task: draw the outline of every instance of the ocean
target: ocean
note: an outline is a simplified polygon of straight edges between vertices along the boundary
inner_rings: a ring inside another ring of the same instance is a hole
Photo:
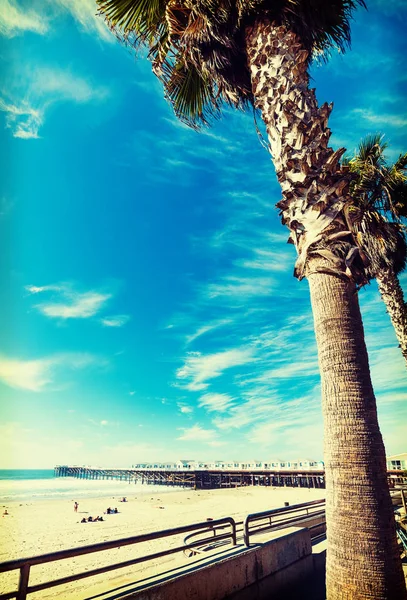
[[[182,488],[130,483],[124,481],[79,479],[72,477],[54,477],[54,470],[0,470],[0,503],[15,501],[23,503],[41,500],[64,499],[72,501],[88,497],[116,497],[131,496],[159,492],[160,494],[171,491],[185,491]]]

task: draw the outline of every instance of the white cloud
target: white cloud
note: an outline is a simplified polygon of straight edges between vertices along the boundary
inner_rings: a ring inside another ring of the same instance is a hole
[[[183,380],[187,380],[185,387],[192,391],[197,391],[202,390],[208,387],[208,380],[221,376],[223,372],[227,369],[245,364],[254,361],[253,350],[248,348],[244,349],[238,348],[208,355],[202,355],[199,353],[190,353],[185,360],[184,366],[178,369],[176,373],[177,378]]]
[[[407,124],[407,120],[404,116],[400,116],[393,114],[376,114],[369,110],[365,109],[353,109],[352,113],[356,116],[356,117],[375,124],[388,125],[396,127],[405,127]]]
[[[108,327],[121,327],[125,325],[130,320],[130,316],[128,315],[117,315],[115,316],[105,317],[101,319],[101,322],[103,326]]]
[[[193,413],[193,408],[189,406],[179,403],[177,405],[179,409],[182,414],[189,414]]]
[[[108,425],[108,421],[106,420],[101,420],[100,423],[101,426],[105,426]]]
[[[216,434],[215,430],[205,429],[197,424],[189,428],[181,428],[183,434],[176,439],[183,441],[203,442],[212,444],[217,442],[216,438]]]
[[[43,35],[49,31],[51,24],[55,29],[61,26],[60,18],[68,14],[76,21],[82,31],[107,42],[114,42],[115,38],[102,17],[97,16],[97,5],[95,0],[47,0],[41,3],[37,2],[35,8],[22,7],[14,0],[2,0],[0,8],[0,34],[10,38],[28,31]]]
[[[200,397],[199,406],[205,408],[210,412],[223,412],[229,409],[233,404],[233,398],[225,393],[207,393]]]
[[[48,30],[48,23],[46,17],[35,12],[34,10],[25,8],[21,9],[15,0],[2,0],[0,7],[0,34],[10,38],[20,34],[26,31],[42,34],[46,33]]]
[[[313,375],[317,376],[319,373],[317,358],[316,357],[311,360],[300,360],[293,362],[280,364],[276,361],[275,366],[269,370],[264,370],[262,374],[256,378],[256,382],[271,381],[274,379],[292,379],[299,376],[301,379],[305,376],[309,377]]]
[[[306,456],[311,456],[315,458],[322,458],[323,454],[323,427],[322,420],[319,415],[317,422],[313,423],[305,419],[284,421],[277,420],[272,423],[265,423],[253,428],[247,435],[247,440],[256,444],[266,449],[269,447],[279,448],[279,452],[287,459],[293,459],[302,458]]]
[[[232,319],[221,319],[200,327],[192,334],[186,337],[186,343],[189,344],[193,341],[209,332],[217,329],[223,326],[228,325],[232,323]]]
[[[32,108],[23,101],[20,106],[16,106],[15,104],[6,102],[3,98],[0,98],[0,110],[6,113],[6,127],[13,130],[13,137],[24,139],[36,139],[39,137],[38,132],[43,122],[43,114],[41,110]]]
[[[34,77],[31,80],[38,95],[55,100],[70,100],[79,103],[84,103],[96,100],[104,100],[108,95],[108,90],[102,86],[96,86],[90,81],[78,76],[67,70],[64,71],[45,67],[39,67],[35,69]]]
[[[45,315],[51,317],[59,317],[64,319],[73,318],[88,318],[94,316],[102,307],[111,296],[110,294],[102,294],[95,292],[88,292],[81,294],[77,294],[72,297],[70,303],[41,304],[36,306],[37,309]]]
[[[105,41],[112,42],[115,40],[115,36],[111,33],[102,17],[97,16],[97,6],[95,0],[54,0],[55,4],[62,8],[64,11],[68,11],[71,15],[80,25],[83,31],[92,35],[96,34]]]
[[[11,129],[13,136],[23,139],[39,139],[39,130],[44,123],[46,113],[53,105],[67,101],[82,104],[92,102],[100,102],[106,99],[109,93],[107,88],[93,84],[90,80],[78,76],[69,71],[38,66],[28,66],[25,71],[20,68],[20,75],[4,83],[3,98],[0,97],[0,110],[6,113],[6,127]]]
[[[34,294],[49,291],[57,291],[63,292],[64,288],[64,286],[55,284],[56,285],[39,286],[29,285],[25,286],[25,288],[29,293]]]
[[[242,277],[231,275],[224,277],[220,283],[212,283],[207,286],[207,293],[209,298],[213,299],[220,296],[234,297],[263,296],[271,294],[274,286],[274,279],[263,277]]]
[[[279,251],[279,252],[267,250],[260,248],[255,248],[253,251],[255,258],[241,260],[237,264],[243,268],[275,272],[287,272],[287,266],[292,260],[292,256],[290,253]]]
[[[58,293],[59,297],[57,302],[48,302],[35,305],[36,310],[49,317],[66,319],[73,318],[88,318],[93,316],[98,313],[112,296],[111,294],[91,291],[81,293],[73,290],[69,285],[57,284],[56,285],[40,286],[29,285],[24,288],[29,292],[35,294],[54,291]],[[112,325],[116,327],[121,325]]]
[[[104,364],[105,361],[92,355],[88,354],[65,353],[34,360],[11,359],[6,357],[0,357],[0,380],[10,387],[24,389],[36,392],[49,388],[51,385],[56,383],[57,372],[69,370],[81,369],[91,365]]]

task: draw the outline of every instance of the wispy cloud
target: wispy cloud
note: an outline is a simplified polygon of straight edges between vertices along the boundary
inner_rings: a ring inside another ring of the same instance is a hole
[[[31,8],[26,8],[22,9],[15,0],[2,0],[0,7],[0,34],[9,37],[13,37],[28,31],[40,34],[47,33],[49,26],[48,21],[45,15],[37,13]]]
[[[188,345],[200,337],[223,326],[230,324],[232,322],[231,319],[220,319],[222,320],[217,320],[211,323],[198,327],[196,331],[192,334],[186,336],[186,342]]]
[[[234,399],[229,395],[225,393],[207,393],[200,397],[199,402],[199,406],[204,408],[211,412],[223,412],[229,409],[233,404]]]
[[[87,318],[92,317],[98,313],[112,296],[112,294],[93,291],[83,292],[78,292],[74,290],[70,286],[62,284],[42,286],[27,285],[25,289],[32,294],[54,291],[58,293],[58,302],[52,301],[35,305],[36,310],[49,317],[65,319],[76,318]]]
[[[97,16],[97,6],[95,0],[54,0],[54,3],[62,9],[70,14],[80,26],[83,31],[93,35],[95,34],[105,41],[111,42],[115,41],[115,38],[108,28],[102,17]]]
[[[404,115],[390,114],[376,113],[370,110],[366,109],[359,108],[355,108],[352,112],[356,118],[359,118],[374,124],[383,126],[388,125],[394,127],[405,127],[407,124],[407,119]]]
[[[6,113],[6,127],[12,129],[13,133],[13,137],[24,139],[36,139],[39,137],[38,132],[43,122],[43,111],[39,109],[35,109],[30,106],[24,101],[18,106],[10,102],[6,102],[3,98],[0,98],[0,110]]]
[[[193,408],[190,406],[183,403],[177,403],[177,405],[179,409],[182,414],[192,414],[193,412]]]
[[[0,100],[0,110],[6,114],[6,127],[12,131],[13,137],[24,139],[39,139],[39,131],[45,121],[46,114],[52,106],[62,102],[72,102],[78,104],[83,104],[91,102],[100,102],[106,99],[109,93],[107,89],[102,86],[96,85],[91,81],[70,72],[46,67],[37,66],[28,68],[17,77],[5,83]]]
[[[97,6],[94,0],[46,0],[42,3],[38,2],[29,8],[23,7],[15,0],[2,0],[0,8],[0,34],[10,38],[28,32],[44,35],[52,28],[57,28],[61,26],[59,20],[63,17],[68,15],[72,17],[82,31],[107,42],[114,42],[115,38],[109,29],[103,18],[97,15]]]
[[[219,446],[223,444],[221,441],[217,439],[217,434],[215,430],[202,428],[200,425],[197,424],[189,428],[180,428],[184,433],[176,439],[183,441],[198,443],[205,443],[211,446]]]
[[[215,298],[220,296],[232,299],[241,298],[245,298],[253,296],[265,296],[271,293],[275,283],[272,278],[262,277],[241,277],[233,275],[227,275],[219,282],[215,283],[211,283],[206,286],[206,290],[209,298]]]
[[[197,391],[205,389],[209,386],[208,381],[221,376],[225,370],[254,361],[253,350],[246,348],[236,348],[207,355],[202,355],[199,353],[189,353],[186,358],[183,367],[178,369],[176,375],[177,379],[187,382],[181,386],[192,391]]]
[[[108,327],[122,327],[129,322],[131,316],[127,315],[117,315],[115,316],[105,317],[101,319],[101,322],[103,326]]]
[[[45,389],[53,388],[56,385],[65,384],[66,372],[79,369],[83,369],[92,365],[101,366],[106,364],[105,360],[90,354],[72,353],[64,353],[33,360],[12,359],[7,357],[0,357],[0,380],[10,387],[23,389],[35,392],[39,392]]]
[[[25,288],[29,293],[34,294],[50,291],[62,292],[63,293],[66,288],[67,287],[63,284],[50,284],[52,285],[40,286],[29,285],[25,286]]]

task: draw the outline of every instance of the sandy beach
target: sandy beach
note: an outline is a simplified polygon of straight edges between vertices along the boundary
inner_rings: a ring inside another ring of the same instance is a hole
[[[7,502],[1,506],[1,515],[6,508],[9,514],[1,517],[0,562],[113,540],[140,534],[228,516],[238,521],[244,519],[247,514],[281,506],[286,502],[293,504],[323,498],[324,489],[245,487],[243,488],[211,490],[186,490],[140,495],[128,495],[126,503],[119,502],[120,497],[80,499],[78,512],[74,512],[74,499],[27,502]],[[184,564],[188,565],[191,561],[182,552],[162,558],[158,561],[151,561],[36,593],[32,598],[39,599],[85,599],[103,591],[128,585]],[[72,559],[49,563],[31,568],[30,585],[133,558],[182,544],[185,534],[178,536],[115,549]],[[4,593],[13,590],[17,583],[19,572],[0,574],[0,591]],[[103,516],[103,522],[81,524],[81,518]],[[119,514],[104,514],[108,506],[118,508]]]

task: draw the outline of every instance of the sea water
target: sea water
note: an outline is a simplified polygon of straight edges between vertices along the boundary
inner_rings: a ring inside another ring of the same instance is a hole
[[[88,497],[124,497],[159,492],[160,494],[171,491],[182,491],[184,488],[161,485],[152,485],[116,480],[99,480],[81,479],[73,477],[54,477],[54,470],[0,470],[0,503],[15,501],[22,503],[41,500],[64,499],[75,500]]]

